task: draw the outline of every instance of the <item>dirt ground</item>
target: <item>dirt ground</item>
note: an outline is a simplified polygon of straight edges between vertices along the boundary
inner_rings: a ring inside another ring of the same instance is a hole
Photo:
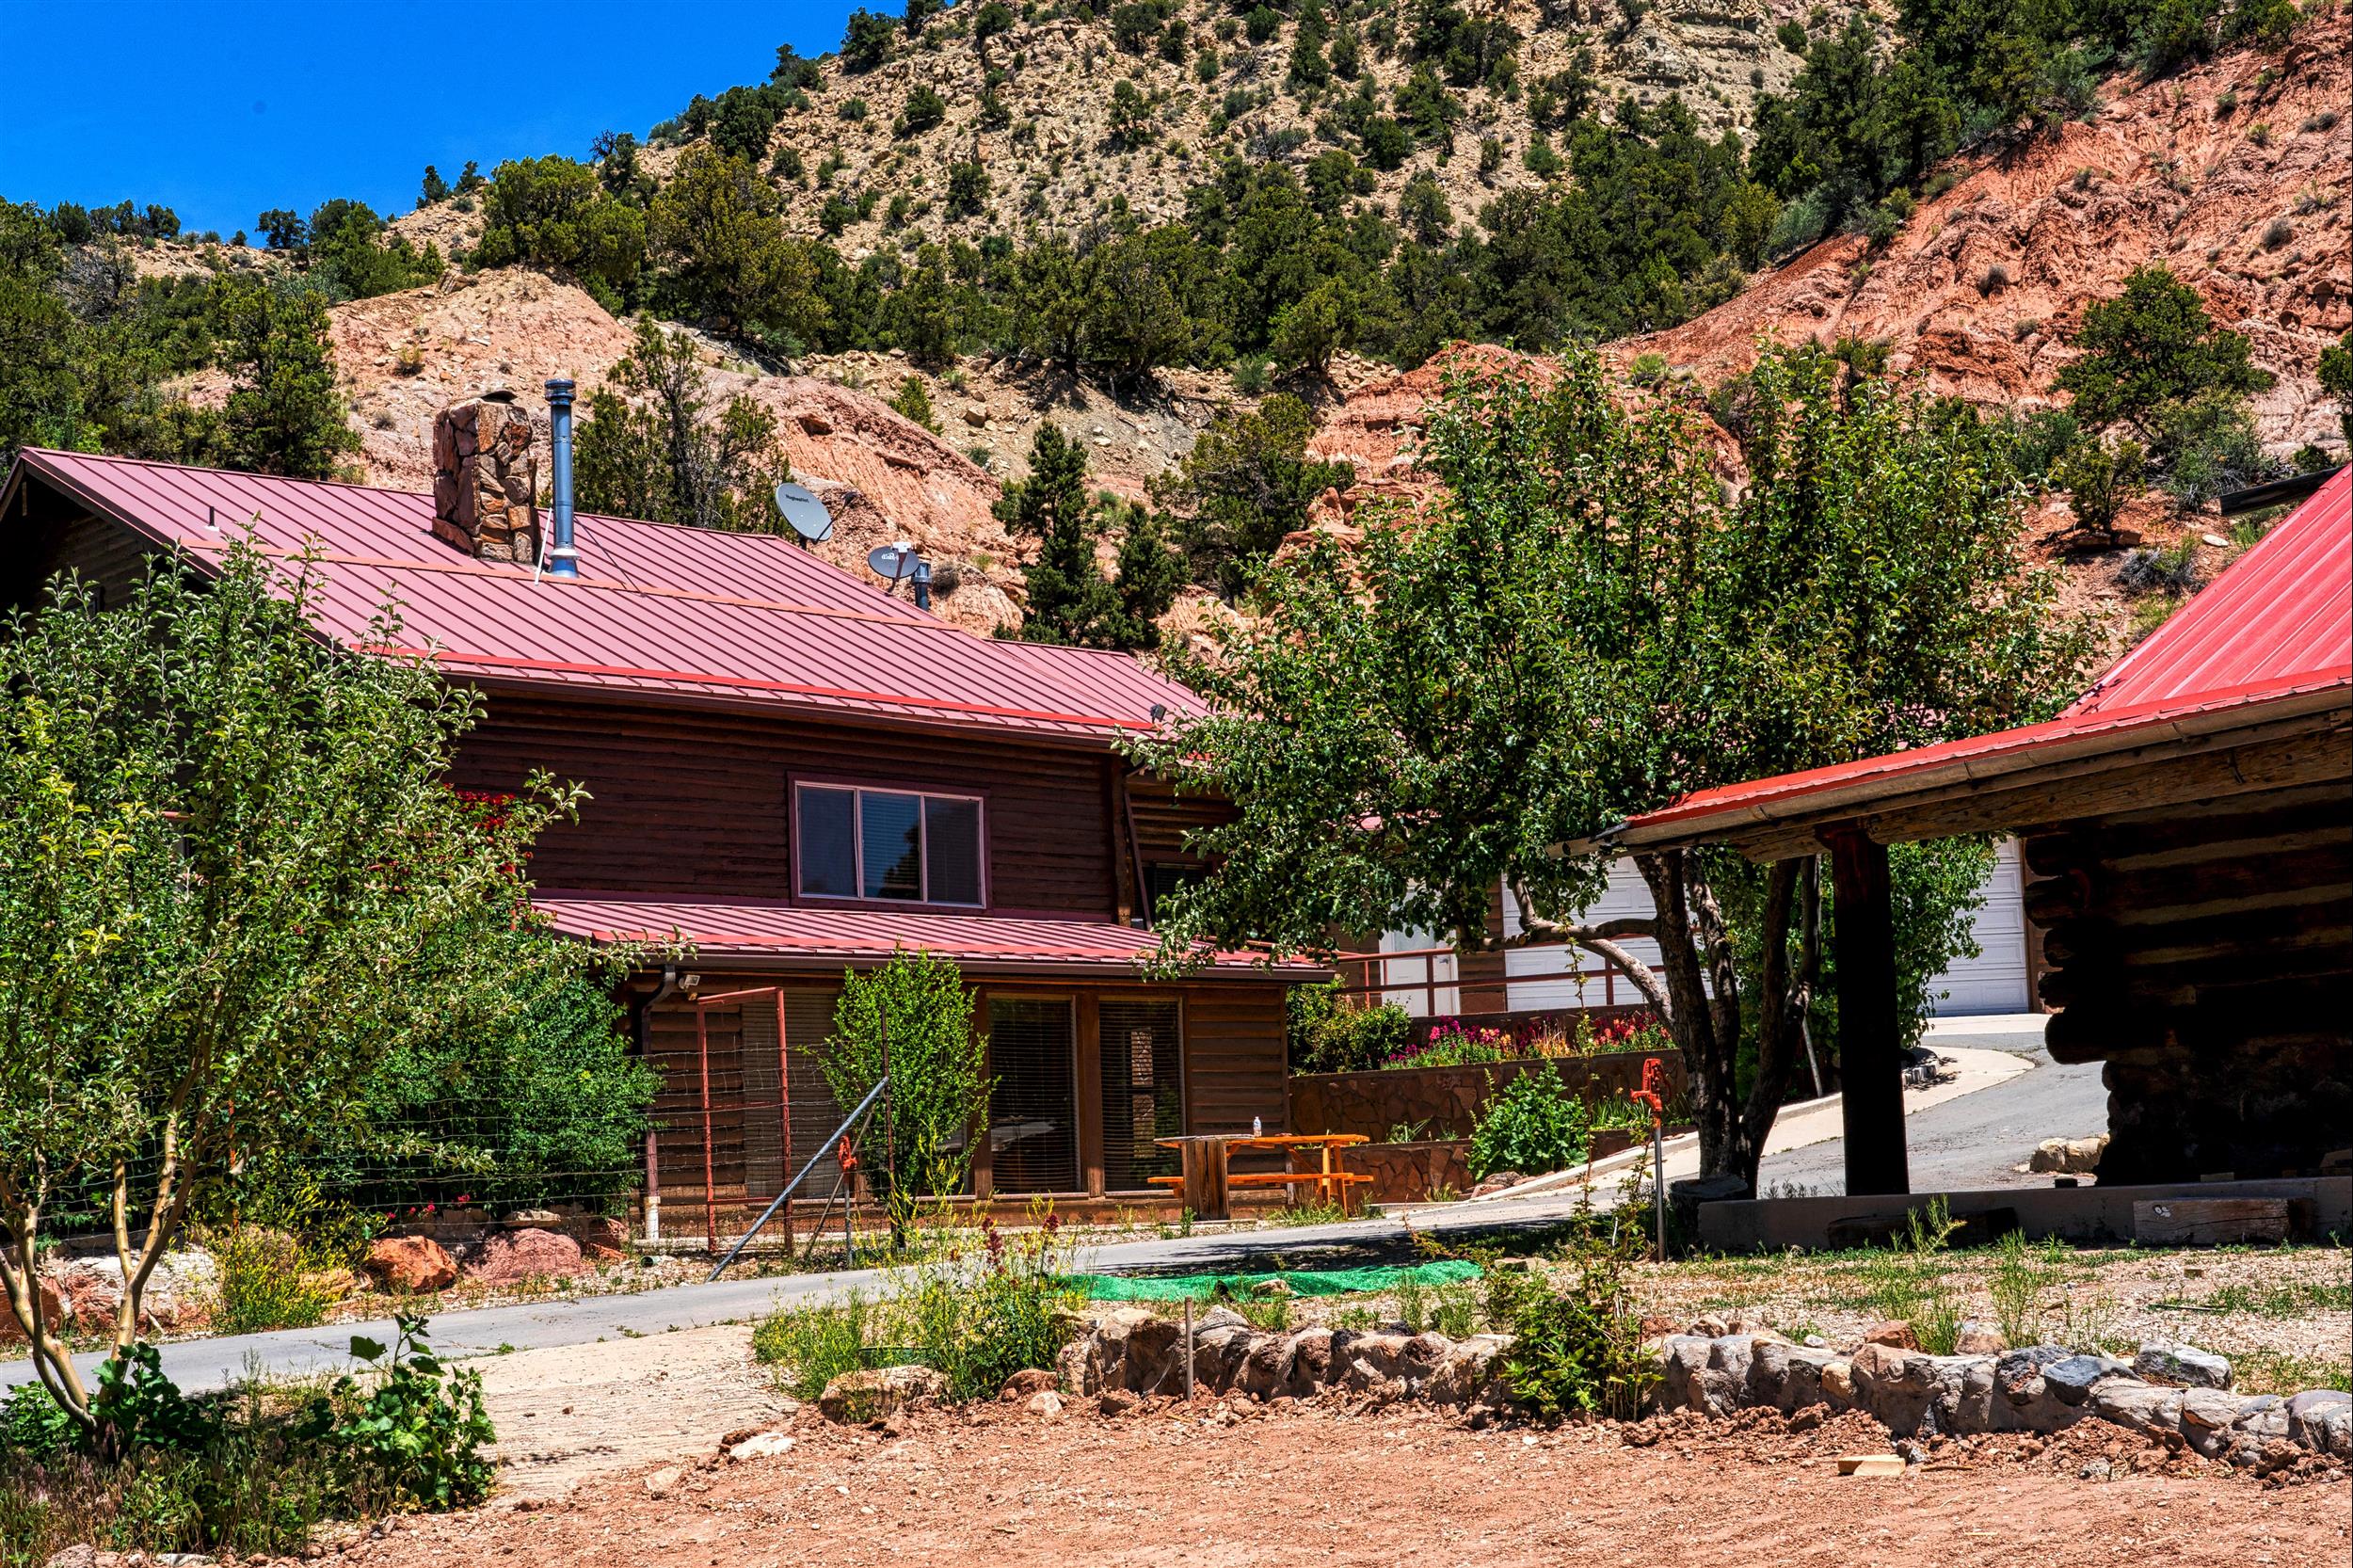
[[[1719,1425],[1685,1416],[1640,1424],[1471,1432],[1450,1417],[1409,1407],[1354,1415],[1314,1405],[1173,1405],[1109,1418],[1084,1403],[1043,1418],[1006,1403],[903,1416],[892,1430],[837,1429],[805,1410],[782,1422],[790,1451],[738,1463],[718,1457],[720,1434],[770,1420],[776,1404],[748,1355],[747,1330],[719,1328],[486,1362],[505,1472],[501,1497],[473,1514],[400,1521],[381,1537],[347,1543],[342,1555],[375,1568],[446,1568],[493,1561],[672,1568],[928,1563],[1200,1565],[1391,1564],[1404,1558],[1446,1564],[1861,1564],[1896,1559],[2060,1568],[2100,1564],[2306,1565],[2347,1560],[2349,1488],[2341,1480],[2272,1486],[2100,1425],[2046,1443],[2012,1436],[1929,1446],[1902,1480],[1839,1479],[1835,1455],[1888,1450],[1885,1432],[1858,1415],[1796,1433],[1773,1414]]]

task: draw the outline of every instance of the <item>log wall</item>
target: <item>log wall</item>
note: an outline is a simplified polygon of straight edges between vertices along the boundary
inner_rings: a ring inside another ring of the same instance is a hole
[[[2316,1172],[2329,1153],[2353,1143],[2353,790],[2337,781],[2086,819],[2025,840],[2028,918],[2044,929],[2041,1000],[2057,1011],[2046,1034],[2053,1056],[2063,1063],[2105,1060],[2112,1141],[2100,1167],[2101,1183],[2193,1180],[2228,1172],[2244,1180]]]

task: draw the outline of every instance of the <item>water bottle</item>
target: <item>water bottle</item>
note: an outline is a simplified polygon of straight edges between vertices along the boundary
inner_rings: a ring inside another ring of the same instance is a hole
[[[1262,1121],[1260,1117],[1253,1115],[1253,1137],[1262,1136]]]

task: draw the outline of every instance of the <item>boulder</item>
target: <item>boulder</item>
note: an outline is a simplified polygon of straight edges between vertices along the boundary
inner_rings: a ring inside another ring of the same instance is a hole
[[[2081,1406],[2089,1397],[2093,1386],[2103,1378],[2129,1374],[2129,1368],[2122,1363],[2104,1355],[2080,1353],[2043,1366],[2042,1376],[2046,1386],[2062,1403]]]
[[[1093,1335],[1096,1386],[1099,1389],[1119,1388],[1138,1392],[1173,1391],[1182,1383],[1182,1326],[1140,1308],[1123,1308],[1109,1315]]]
[[[615,1217],[600,1216],[593,1218],[573,1220],[563,1226],[564,1231],[581,1245],[584,1255],[595,1261],[614,1261],[627,1256],[630,1240],[626,1222]]]
[[[440,1290],[456,1282],[459,1274],[456,1262],[439,1243],[426,1236],[382,1237],[371,1244],[363,1268],[388,1290],[408,1295]]]
[[[913,1365],[857,1370],[839,1375],[827,1384],[818,1399],[820,1414],[836,1424],[856,1424],[878,1420],[907,1407],[943,1400],[950,1390],[947,1377],[934,1368]]]
[[[1015,1373],[1000,1388],[1000,1399],[1007,1402],[1018,1402],[1027,1400],[1038,1392],[1054,1389],[1060,1385],[1060,1380],[1056,1372],[1034,1368],[1028,1368]]]
[[[2194,1450],[2209,1458],[2226,1458],[2235,1444],[2234,1424],[2248,1401],[2244,1397],[2219,1390],[2194,1388],[2183,1392],[2179,1428]]]
[[[2295,1395],[2286,1401],[2288,1437],[2311,1450],[2342,1458],[2353,1457],[2353,1396],[2338,1390],[2310,1390]]]
[[[2181,1430],[2184,1393],[2179,1389],[2156,1386],[2126,1376],[2104,1379],[2090,1390],[2089,1406],[2094,1414],[2116,1425],[2151,1435]]]
[[[2232,1383],[2232,1368],[2227,1359],[2194,1347],[2144,1343],[2134,1360],[2133,1370],[2143,1379],[2201,1388],[2228,1389]]]
[[[574,1277],[589,1271],[579,1242],[558,1232],[534,1227],[491,1233],[463,1268],[466,1276],[488,1285],[512,1284],[535,1277]]]
[[[1050,1388],[1037,1390],[1023,1403],[1023,1409],[1029,1414],[1043,1419],[1058,1418],[1064,1411],[1064,1402],[1056,1391]]]
[[[2028,1167],[2031,1172],[2049,1174],[2090,1174],[2096,1171],[2109,1141],[2109,1135],[2105,1133],[2092,1138],[2072,1139],[2057,1138],[2043,1141],[2030,1157]]]
[[[1921,1348],[1914,1329],[1908,1320],[1890,1320],[1880,1322],[1867,1329],[1863,1336],[1863,1344],[1887,1346],[1906,1351],[1917,1351]]]

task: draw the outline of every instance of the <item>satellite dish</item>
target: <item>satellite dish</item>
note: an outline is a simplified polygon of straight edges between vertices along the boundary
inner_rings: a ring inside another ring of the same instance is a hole
[[[869,552],[867,560],[871,571],[894,584],[914,575],[919,559],[912,546],[903,542],[879,547]]]
[[[799,485],[788,481],[776,485],[773,498],[780,514],[800,538],[807,542],[823,542],[830,536],[834,523],[829,512],[814,494]]]

